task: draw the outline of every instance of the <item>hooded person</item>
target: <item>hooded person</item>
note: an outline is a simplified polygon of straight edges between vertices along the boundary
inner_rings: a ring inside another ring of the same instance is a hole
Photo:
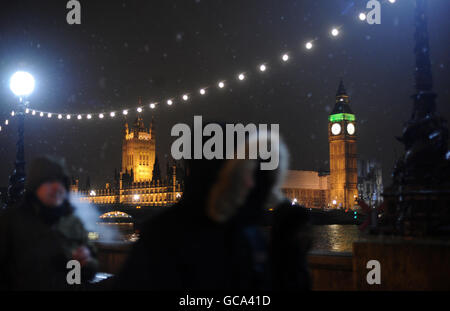
[[[312,236],[310,218],[309,214],[305,207],[297,204],[293,204],[289,201],[285,200],[274,209],[272,220],[271,237],[271,279],[272,289],[278,291],[303,291],[311,289],[312,282],[308,266],[307,255],[312,245]]]
[[[278,158],[277,166],[273,169],[269,170],[256,170],[254,173],[255,186],[250,193],[245,204],[245,208],[240,209],[236,218],[240,224],[251,245],[252,254],[253,286],[251,289],[262,290],[280,290],[280,273],[285,273],[293,272],[292,277],[296,266],[284,267],[285,263],[283,260],[290,256],[289,251],[294,248],[283,248],[282,245],[286,242],[281,239],[278,233],[279,225],[283,226],[285,222],[279,220],[278,216],[282,206],[286,205],[287,200],[281,190],[287,174],[289,163],[289,153],[287,147],[284,142],[279,136],[269,132],[259,131],[257,136],[252,139],[260,144],[266,140],[271,146],[272,155]],[[258,164],[262,167],[261,163],[268,162],[258,157]],[[290,241],[296,238],[286,235]],[[274,222],[276,223],[274,232]]]
[[[186,160],[186,176],[184,193],[180,201],[148,221],[143,227],[139,241],[137,242],[116,281],[116,289],[151,290],[219,290],[246,289],[251,286],[252,278],[249,274],[251,270],[251,249],[247,239],[234,220],[238,210],[243,204],[253,184],[253,173],[256,168],[256,161],[232,159]]]
[[[304,207],[292,204],[281,191],[282,186],[286,178],[289,164],[289,153],[287,147],[281,138],[268,132],[259,131],[258,136],[252,139],[259,142],[267,140],[272,147],[272,154],[278,155],[278,166],[272,170],[255,170],[254,175],[255,185],[251,191],[245,204],[245,208],[239,209],[237,218],[251,244],[254,284],[252,289],[267,290],[308,290],[311,283],[306,260],[311,244],[310,229],[308,213]],[[258,159],[258,164],[265,163],[263,159]],[[266,229],[271,226],[271,230]]]
[[[0,289],[7,290],[62,290],[79,289],[83,286],[70,285],[68,281],[68,262],[74,259],[78,261],[81,267],[80,280],[83,285],[95,275],[97,264],[94,247],[89,243],[87,233],[80,219],[74,215],[74,209],[68,199],[70,188],[70,180],[62,161],[48,156],[36,158],[31,164],[26,181],[24,199],[15,207],[8,207],[0,213]]]

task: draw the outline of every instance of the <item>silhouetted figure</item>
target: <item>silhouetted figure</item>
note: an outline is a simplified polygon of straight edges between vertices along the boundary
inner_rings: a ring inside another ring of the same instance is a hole
[[[251,245],[252,255],[252,267],[254,279],[252,289],[267,290],[305,290],[310,288],[310,279],[307,264],[307,253],[311,244],[308,217],[307,211],[303,207],[292,205],[285,197],[281,191],[287,172],[289,161],[289,154],[286,146],[282,139],[278,139],[277,143],[279,154],[279,166],[274,170],[263,170],[257,169],[254,174],[255,185],[249,195],[244,207],[240,209],[236,218]],[[258,159],[258,166],[264,161]]]
[[[311,289],[311,279],[309,273],[307,259],[307,254],[311,247],[312,243],[309,220],[309,215],[304,207],[297,205],[292,205],[291,201],[286,200],[274,209],[272,221],[271,240],[272,285],[274,290],[288,291],[307,290]]]
[[[155,290],[216,290],[249,289],[253,287],[254,277],[252,270],[252,253],[251,244],[236,217],[238,209],[242,207],[254,182],[253,175],[256,168],[256,161],[252,160],[188,160],[185,165],[186,169],[185,189],[181,200],[144,224],[139,241],[137,242],[116,281],[116,289]]]
[[[116,289],[157,290],[212,290],[248,288],[251,281],[250,272],[250,247],[242,233],[235,230],[235,225],[232,219],[238,207],[241,206],[252,184],[251,176],[255,166],[253,162],[242,160],[192,160],[188,165],[189,173],[187,177],[185,191],[181,200],[176,204],[144,224],[140,239],[135,246],[117,279]]]
[[[22,202],[16,207],[5,208],[0,215],[0,290],[62,290],[79,289],[90,279],[94,276],[97,266],[94,250],[88,240],[88,236],[80,219],[74,215],[74,209],[70,204],[68,200],[70,181],[63,164],[59,161],[49,157],[42,157],[34,160],[31,165],[27,176],[25,196]],[[68,269],[66,268],[68,261],[73,259],[78,260],[81,265],[81,279],[82,285],[68,285],[67,280]]]

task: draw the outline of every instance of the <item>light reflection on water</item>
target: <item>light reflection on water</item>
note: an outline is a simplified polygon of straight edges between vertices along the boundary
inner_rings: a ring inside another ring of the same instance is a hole
[[[96,224],[98,233],[98,241],[103,242],[129,242],[135,240],[135,232],[133,223],[129,223],[123,222],[124,223],[114,222],[109,223],[107,222],[99,222]],[[111,232],[111,230],[115,233],[113,235],[109,234],[103,234],[106,233]],[[109,228],[110,230],[104,230],[104,228]]]
[[[352,252],[352,243],[361,237],[361,233],[356,225],[313,225],[312,230],[313,242],[312,251],[321,251],[344,252]],[[103,226],[110,226],[115,227],[119,233],[117,241],[135,241],[138,236],[134,234],[134,225],[131,223],[116,223],[104,224],[97,224]],[[100,235],[100,241],[103,239]]]
[[[345,252],[352,252],[352,243],[357,240],[361,237],[361,233],[357,225],[314,225],[312,230],[313,240],[313,245],[312,250],[315,251],[319,250],[322,251]]]

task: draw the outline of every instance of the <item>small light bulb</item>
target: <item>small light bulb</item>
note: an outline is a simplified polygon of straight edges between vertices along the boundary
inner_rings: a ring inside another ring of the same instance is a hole
[[[262,72],[266,71],[266,67],[263,63],[262,66],[261,64],[259,68],[260,70]]]
[[[43,117],[44,115],[44,113],[42,112],[40,112],[40,117]]]
[[[359,19],[362,21],[364,21],[366,18],[366,14],[364,13],[360,13],[359,15]]]
[[[245,79],[245,76],[242,72],[240,75],[239,73],[238,79],[241,80],[241,81]]]
[[[150,106],[151,109],[154,109],[156,107],[155,103],[151,103]]]
[[[111,112],[110,115],[112,118],[115,117],[115,112]]]
[[[312,42],[307,42],[305,46],[307,50],[308,48],[308,50],[312,49],[313,45]]]
[[[9,123],[9,121],[7,120],[5,120],[5,125],[8,125]]]
[[[184,101],[187,101],[189,98],[190,97],[186,94],[184,94],[182,98],[183,98]]]
[[[173,102],[170,98],[168,101],[167,99],[167,104],[170,105],[174,104],[173,103]]]
[[[337,36],[339,35],[339,30],[337,28],[333,28],[331,32],[332,36],[336,37]]]
[[[219,82],[218,85],[219,88],[224,88],[225,85],[224,82]]]
[[[88,114],[87,117],[87,119],[91,119],[92,118],[91,114]]]
[[[140,107],[138,107],[137,110],[138,113],[141,113],[142,112],[142,108]]]
[[[71,115],[67,115],[66,117],[69,121],[71,119]]]
[[[15,112],[13,110],[11,113],[11,116],[14,116],[15,114]]]
[[[288,54],[284,54],[282,57],[282,60],[285,62],[289,60],[289,55]]]
[[[104,114],[102,112],[100,115],[99,113],[99,118],[102,119],[104,118]]]
[[[200,89],[200,94],[203,95],[206,93],[205,89]]]
[[[29,109],[27,108],[25,111],[25,113],[29,114],[27,113],[29,113]]]
[[[62,119],[62,115],[60,113],[58,116],[58,119]]]
[[[48,118],[51,118],[52,116],[51,112],[50,114],[49,112],[47,115]]]
[[[32,115],[35,115],[36,113],[36,111],[34,109],[32,112]]]
[[[78,120],[81,120],[82,118],[81,114],[80,116],[79,114],[77,117]]]
[[[123,115],[127,115],[128,114],[128,110],[123,110],[122,114],[123,112]]]

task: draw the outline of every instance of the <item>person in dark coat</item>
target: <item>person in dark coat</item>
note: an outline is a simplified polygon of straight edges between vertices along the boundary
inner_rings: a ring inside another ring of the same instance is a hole
[[[253,289],[282,291],[289,290],[310,290],[310,279],[307,262],[307,254],[311,245],[309,218],[306,209],[298,205],[292,205],[281,192],[281,188],[286,178],[289,161],[289,152],[282,138],[270,137],[278,141],[273,145],[278,148],[279,164],[275,170],[256,170],[254,174],[255,185],[249,195],[244,208],[239,209],[237,218],[251,244],[254,281]],[[257,163],[263,163],[260,158]]]
[[[253,182],[251,178],[256,164],[247,160],[190,160],[187,164],[187,177],[184,194],[181,200],[144,224],[141,236],[116,280],[116,289],[125,290],[227,290],[248,288],[251,282],[250,269],[251,265],[249,261],[251,257],[250,247],[242,232],[235,230],[234,215],[238,207],[242,205]]]
[[[303,207],[297,204],[292,204],[290,201],[286,200],[275,208],[272,216],[271,243],[271,261],[272,273],[271,275],[273,290],[282,291],[291,291],[310,290],[312,285],[307,260],[307,255],[312,245],[311,228],[308,211]]]
[[[253,174],[256,168],[256,160],[220,159],[186,160],[186,175],[184,192],[180,201],[146,222],[142,227],[140,239],[136,243],[116,280],[115,289],[124,290],[222,290],[251,289],[254,281],[251,244],[236,218],[238,211],[243,205],[249,192],[253,186]]]
[[[74,215],[74,209],[68,200],[70,184],[70,180],[62,162],[50,157],[41,157],[34,160],[31,164],[27,178],[24,198],[18,206],[5,208],[0,214],[0,290],[64,290],[79,289],[96,274],[97,263],[95,256],[95,249],[89,242],[87,233],[80,219]],[[69,285],[67,281],[67,274],[71,269],[67,269],[67,262],[73,259],[78,260],[81,266],[81,285]]]

